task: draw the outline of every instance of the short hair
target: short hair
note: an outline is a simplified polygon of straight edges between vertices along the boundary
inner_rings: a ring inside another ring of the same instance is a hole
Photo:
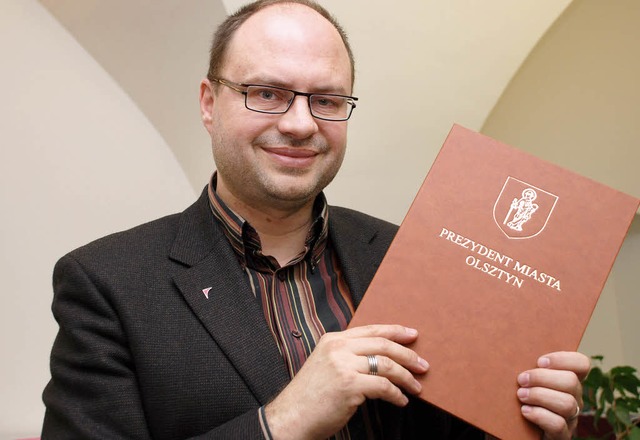
[[[348,54],[350,62],[352,78],[352,87],[355,79],[355,63],[353,54],[345,31],[334,17],[322,6],[312,0],[258,0],[242,7],[233,14],[227,17],[215,32],[210,51],[209,67],[207,77],[210,81],[217,78],[223,66],[229,44],[234,34],[245,21],[258,12],[270,6],[280,4],[299,4],[310,8],[317,12],[331,23],[340,35]]]

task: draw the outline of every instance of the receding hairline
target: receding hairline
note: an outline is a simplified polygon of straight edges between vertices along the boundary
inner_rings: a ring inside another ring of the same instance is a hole
[[[252,17],[263,11],[271,8],[277,6],[294,9],[298,6],[307,8],[326,20],[333,28],[337,33],[340,38],[347,53],[350,65],[351,77],[351,87],[353,87],[355,80],[355,63],[353,53],[347,37],[346,33],[335,17],[326,9],[313,0],[259,0],[248,4],[238,9],[235,13],[230,15],[223,21],[215,32],[210,52],[209,69],[207,75],[208,79],[211,80],[219,75],[227,61],[229,49],[238,30]]]

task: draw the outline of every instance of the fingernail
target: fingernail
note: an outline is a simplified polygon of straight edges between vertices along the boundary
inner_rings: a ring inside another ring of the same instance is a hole
[[[406,396],[402,395],[403,399],[402,406],[406,406],[409,402],[409,400]]]
[[[427,361],[420,357],[418,357],[418,361],[419,365],[425,369],[426,370],[430,367],[429,363]]]
[[[551,362],[549,358],[545,357],[540,357],[542,358],[539,358],[537,363],[538,367],[542,368],[546,368],[549,367]]]
[[[522,386],[528,386],[530,381],[530,374],[525,372],[519,375],[517,379],[518,383]]]
[[[517,394],[518,398],[523,399],[525,399],[529,397],[529,389],[525,388],[520,388],[517,390]]]
[[[422,387],[420,383],[416,380],[414,380],[414,382],[413,387],[416,394],[420,392],[422,389]]]
[[[527,405],[523,405],[521,408],[521,412],[524,414],[527,414],[531,413],[532,409],[532,407]]]
[[[405,327],[406,333],[410,335],[411,336],[415,336],[419,333],[418,332],[416,329],[410,328]]]

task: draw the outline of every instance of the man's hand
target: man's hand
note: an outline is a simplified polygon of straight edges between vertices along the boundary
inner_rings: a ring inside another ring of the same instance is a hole
[[[537,362],[538,368],[526,371],[520,374],[517,379],[521,388],[517,392],[518,397],[523,404],[522,413],[525,418],[541,427],[547,440],[563,440],[570,439],[577,425],[577,415],[583,404],[581,382],[586,376],[590,367],[589,359],[585,355],[575,352],[555,352],[540,357]]]
[[[371,325],[323,335],[315,348],[298,373],[289,384],[265,409],[267,421],[275,439],[321,439],[329,437],[343,427],[366,398],[385,400],[399,406],[407,405],[408,401],[402,390],[412,394],[420,393],[421,386],[412,374],[424,374],[429,365],[413,351],[403,346],[417,339],[417,331],[396,325]],[[378,375],[370,375],[367,355],[375,355],[378,363]]]

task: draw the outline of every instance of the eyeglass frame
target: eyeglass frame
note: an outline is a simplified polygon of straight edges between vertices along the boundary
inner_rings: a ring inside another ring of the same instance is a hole
[[[251,111],[266,114],[285,114],[291,107],[296,97],[301,96],[307,97],[307,101],[310,113],[314,118],[332,122],[343,122],[349,120],[356,106],[357,97],[353,96],[339,94],[325,93],[310,93],[297,91],[281,87],[264,84],[237,83],[221,78],[210,78],[210,81],[218,83],[242,94],[245,96],[245,108]],[[257,110],[248,106],[248,90],[241,89],[249,87],[262,87],[290,92],[294,94],[293,99],[290,100],[286,108],[281,111],[273,111]],[[311,105],[311,97],[315,95],[346,98],[350,108],[349,112],[345,118],[331,119],[315,115]]]

